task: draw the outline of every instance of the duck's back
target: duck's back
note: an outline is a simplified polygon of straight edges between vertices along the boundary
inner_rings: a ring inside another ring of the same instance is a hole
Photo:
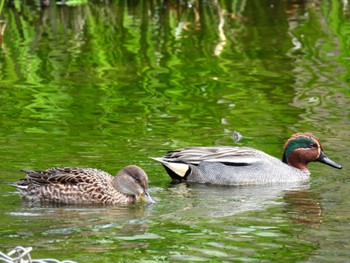
[[[128,203],[133,201],[133,198],[118,191],[112,184],[113,176],[103,171],[92,168],[52,168],[45,171],[40,171],[22,170],[28,174],[25,178],[14,184],[20,192],[33,202],[49,202],[67,204],[80,204],[84,203],[89,204],[105,204]]]

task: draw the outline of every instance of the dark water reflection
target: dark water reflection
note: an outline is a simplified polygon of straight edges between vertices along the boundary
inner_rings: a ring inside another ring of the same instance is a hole
[[[46,169],[52,166],[76,166],[101,168],[114,175],[120,168],[132,163],[142,166],[149,175],[152,196],[158,202],[154,205],[138,204],[126,207],[34,207],[23,201],[8,184],[0,187],[2,199],[0,206],[0,251],[11,249],[16,245],[34,246],[34,258],[72,259],[81,262],[166,262],[181,261],[244,262],[248,261],[271,262],[347,262],[349,257],[349,182],[347,161],[350,157],[349,42],[349,7],[346,1],[243,1],[93,1],[77,6],[56,5],[53,1],[48,7],[41,7],[38,1],[29,1],[5,7],[2,14],[7,23],[0,63],[0,136],[1,182],[17,181],[21,177],[20,168]],[[213,187],[191,184],[172,184],[161,166],[149,158],[163,155],[166,151],[186,146],[205,145],[234,145],[255,147],[275,156],[281,156],[284,141],[295,131],[311,131],[320,138],[327,156],[343,165],[343,170],[335,170],[317,163],[311,164],[312,178],[308,185],[249,187]],[[245,137],[235,144],[232,140],[233,131],[238,131]]]
[[[299,224],[305,224],[311,226],[317,227],[318,225],[322,223],[323,217],[323,213],[321,205],[320,195],[317,193],[313,193],[309,191],[289,191],[282,197],[287,206],[286,207],[285,211],[291,216],[292,220]]]

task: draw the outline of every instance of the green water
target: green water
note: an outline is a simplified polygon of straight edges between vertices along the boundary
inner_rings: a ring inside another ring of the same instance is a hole
[[[117,207],[63,207],[57,206],[33,207],[22,199],[11,186],[1,184],[0,223],[0,251],[7,252],[16,246],[33,247],[32,258],[68,259],[83,262],[347,262],[350,256],[350,203],[349,199],[350,113],[350,11],[346,1],[117,1],[93,2],[69,7],[52,4],[42,9],[37,1],[25,1],[3,9],[2,17],[7,23],[0,59],[0,182],[16,181],[23,176],[19,168],[45,169],[54,166],[97,167],[113,174],[129,163],[144,167],[150,178],[150,194],[158,202],[154,205],[140,204]],[[161,166],[150,158],[180,147],[200,145],[234,145],[254,147],[281,158],[283,144],[290,135],[298,131],[311,131],[321,139],[326,155],[343,165],[342,171],[317,163],[310,164],[312,175],[311,183],[285,188],[280,186],[258,187],[219,187],[200,185],[174,184]],[[234,131],[239,131],[246,138],[235,144],[231,138]]]

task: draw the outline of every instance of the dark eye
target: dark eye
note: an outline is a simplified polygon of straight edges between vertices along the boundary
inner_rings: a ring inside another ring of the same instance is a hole
[[[315,143],[310,143],[309,147],[312,148],[316,148],[319,146]]]

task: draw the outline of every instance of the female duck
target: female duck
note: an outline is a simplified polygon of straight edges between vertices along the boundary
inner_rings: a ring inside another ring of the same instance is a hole
[[[341,169],[341,166],[328,158],[323,152],[319,139],[314,136],[310,133],[296,133],[289,138],[285,144],[282,161],[263,152],[252,148],[244,147],[191,147],[172,151],[163,157],[153,158],[161,163],[168,173],[173,179],[184,180],[191,182],[227,185],[254,184],[259,184],[283,182],[292,182],[305,181],[309,179],[310,175],[307,165],[309,162],[318,161],[329,165],[336,168]]]
[[[115,177],[101,170],[90,168],[53,168],[43,171],[36,171],[25,169],[21,170],[27,173],[25,178],[16,183],[11,184],[16,187],[19,192],[33,202],[47,202],[65,204],[98,204],[111,205],[132,203],[141,199],[153,203],[154,202],[148,193],[148,178],[146,173],[139,167],[134,165],[130,165],[121,170]]]

